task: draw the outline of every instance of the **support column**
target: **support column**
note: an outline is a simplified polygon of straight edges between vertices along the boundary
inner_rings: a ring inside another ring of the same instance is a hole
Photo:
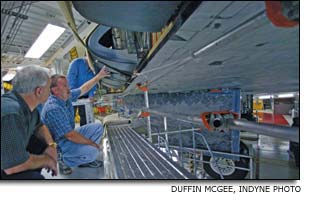
[[[144,92],[145,104],[146,110],[147,111],[142,113],[143,115],[143,116],[147,117],[147,125],[148,139],[151,143],[152,142],[151,127],[150,113],[148,112],[149,108],[149,103],[148,90],[148,86],[147,84],[143,85],[142,86],[139,82],[139,84],[137,84],[138,89]]]
[[[166,143],[168,147],[169,144],[168,139],[167,126],[167,118],[168,117],[164,116],[164,131],[166,132],[165,135]]]
[[[272,115],[272,123],[275,124],[275,116],[274,118],[275,112],[275,100],[273,95],[272,94],[270,99],[271,103]]]
[[[152,142],[151,129],[151,125],[150,114],[147,118],[147,125],[148,139],[151,143]],[[148,89],[146,89],[145,93],[144,91],[145,99],[145,105],[148,110],[149,108],[149,102],[148,93]]]

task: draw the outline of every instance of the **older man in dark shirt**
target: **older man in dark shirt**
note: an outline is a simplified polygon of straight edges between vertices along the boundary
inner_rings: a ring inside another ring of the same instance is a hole
[[[50,81],[48,69],[36,66],[27,66],[18,71],[13,81],[13,91],[12,91],[1,96],[1,179],[45,179],[40,173],[41,168],[47,168],[53,175],[57,175],[57,155],[56,146],[49,131],[46,126],[41,123],[39,114],[36,108],[40,103],[44,103],[47,99],[49,95]],[[37,146],[41,143],[40,147]]]

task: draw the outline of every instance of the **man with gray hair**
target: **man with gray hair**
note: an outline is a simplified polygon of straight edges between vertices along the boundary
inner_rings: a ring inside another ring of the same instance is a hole
[[[46,168],[48,171],[52,171],[52,175],[57,175],[57,154],[56,145],[47,127],[43,125],[40,119],[40,115],[36,107],[40,104],[45,102],[49,96],[51,80],[50,79],[48,69],[34,65],[30,65],[18,70],[16,75],[12,82],[14,90],[1,96],[1,179],[44,179],[40,172],[42,168]],[[31,137],[35,135],[36,141],[43,142],[42,146],[38,143],[34,144],[35,140]]]

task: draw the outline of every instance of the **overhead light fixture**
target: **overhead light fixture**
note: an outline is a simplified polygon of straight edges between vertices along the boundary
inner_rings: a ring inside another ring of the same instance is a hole
[[[9,72],[2,77],[2,81],[8,82],[12,80],[16,75],[16,71],[12,70],[9,70],[11,71],[7,71]]]
[[[262,99],[269,99],[274,96],[270,95],[263,95],[265,96],[260,96],[257,98]]]
[[[286,93],[282,94],[280,94],[279,93],[278,98],[289,98],[294,97],[294,94],[292,93]]]
[[[27,58],[34,58],[39,59],[50,47],[61,35],[65,30],[65,28],[57,26],[51,24],[47,24],[47,25],[44,29],[31,47],[28,51],[25,56]]]

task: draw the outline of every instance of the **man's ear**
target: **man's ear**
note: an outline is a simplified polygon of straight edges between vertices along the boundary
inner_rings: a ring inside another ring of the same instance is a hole
[[[42,88],[38,87],[35,89],[35,92],[36,96],[40,96],[42,93]]]
[[[51,89],[50,87],[51,93],[52,94],[54,94],[54,96],[57,92],[57,88],[56,87],[52,87]]]

